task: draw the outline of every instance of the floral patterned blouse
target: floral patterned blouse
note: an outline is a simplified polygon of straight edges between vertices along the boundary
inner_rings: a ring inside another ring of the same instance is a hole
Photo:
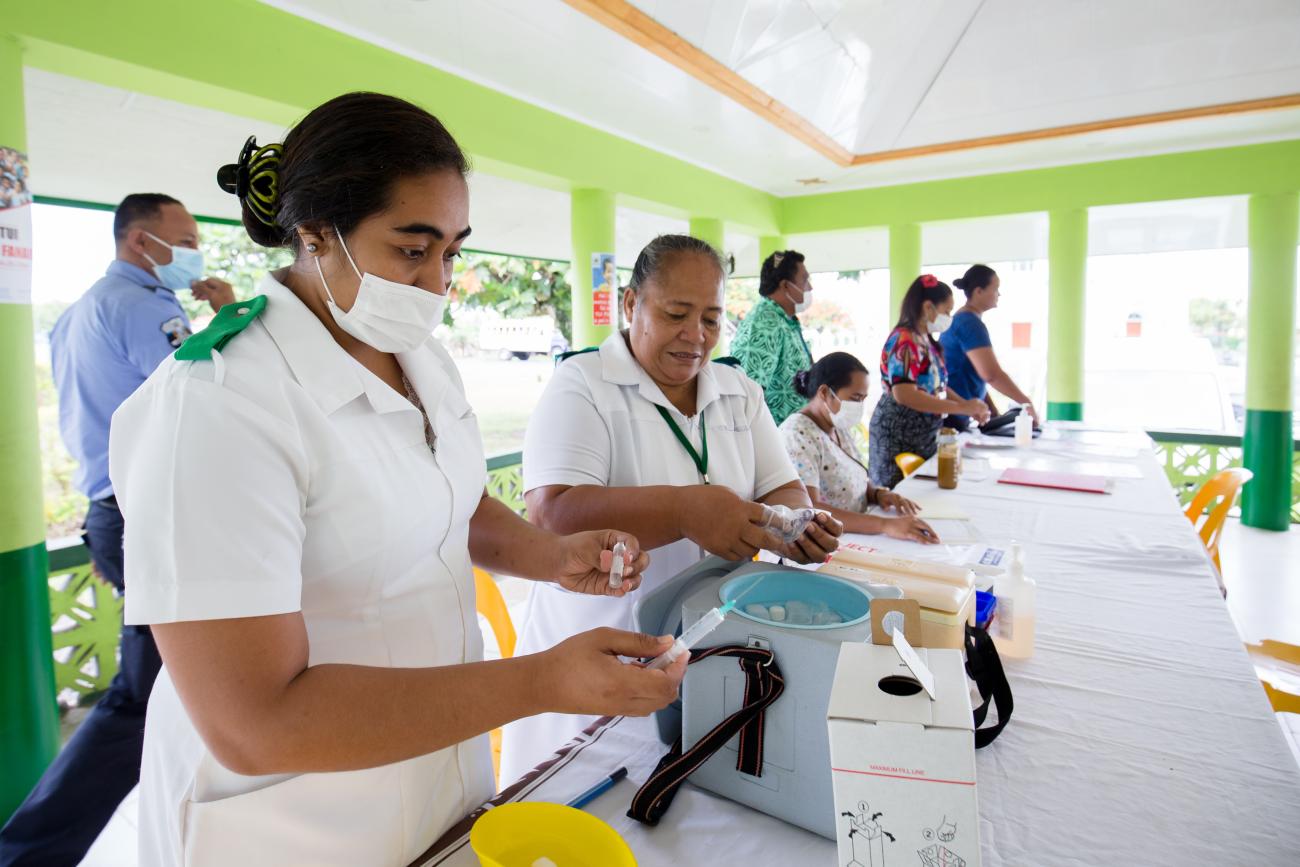
[[[868,471],[852,438],[847,432],[835,430],[840,446],[810,418],[801,412],[795,412],[779,426],[785,448],[802,482],[809,487],[816,487],[820,501],[833,507],[855,512],[865,512],[871,500],[871,484]]]
[[[881,357],[881,372],[883,384],[886,391],[898,384],[911,383],[931,395],[937,395],[947,388],[947,371],[941,349],[932,341],[919,342],[911,328],[900,326],[892,331],[884,344]]]

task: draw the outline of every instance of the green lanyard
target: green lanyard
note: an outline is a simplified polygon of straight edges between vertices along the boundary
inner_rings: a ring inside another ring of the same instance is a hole
[[[701,436],[701,453],[698,453],[668,411],[661,406],[655,404],[656,409],[667,424],[679,442],[689,455],[706,485],[710,483],[708,475],[708,455],[707,428],[701,412],[700,416]]]

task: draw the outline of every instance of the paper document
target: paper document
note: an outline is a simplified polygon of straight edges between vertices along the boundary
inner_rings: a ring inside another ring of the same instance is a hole
[[[956,502],[950,497],[909,497],[921,507],[919,516],[928,521],[948,519],[965,521],[970,519],[969,514]]]
[[[980,537],[971,521],[967,520],[945,519],[931,519],[927,521],[939,536],[939,540],[944,544],[957,545],[965,545],[979,541]]]

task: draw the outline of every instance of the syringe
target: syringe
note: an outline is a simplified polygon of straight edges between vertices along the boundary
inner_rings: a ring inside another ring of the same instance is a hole
[[[626,545],[622,540],[613,545],[611,565],[609,572],[609,587],[612,589],[617,589],[621,587],[624,573]]]
[[[659,670],[667,667],[711,632],[724,621],[726,614],[734,608],[737,599],[710,610],[679,636],[668,650],[652,660],[645,668],[653,670]]]

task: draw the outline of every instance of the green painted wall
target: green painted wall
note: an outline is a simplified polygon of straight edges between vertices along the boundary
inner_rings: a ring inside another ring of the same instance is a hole
[[[1285,192],[1300,189],[1300,138],[1291,141],[1085,164],[789,198],[782,200],[782,229],[786,234],[1020,213],[1076,209],[1100,205],[1267,192]]]
[[[1083,209],[1050,211],[1048,252],[1049,280],[1048,341],[1048,418],[1066,420],[1081,420],[1084,391],[1085,292],[1088,238],[1088,212]]]
[[[1294,192],[1250,196],[1248,209],[1249,269],[1246,418],[1243,440],[1243,464],[1255,474],[1243,491],[1242,516],[1246,525],[1275,530],[1287,530],[1290,518],[1292,467],[1292,393],[1297,265],[1297,243],[1300,239],[1300,197]]]
[[[921,227],[916,223],[890,224],[889,233],[890,303],[888,316],[891,327],[899,318],[902,301],[909,287],[920,274],[922,265],[922,236]]]
[[[58,746],[58,718],[55,700],[38,427],[36,404],[32,310],[29,304],[0,303],[0,474],[0,825],[9,818],[53,757]],[[0,146],[26,152],[26,140],[21,48],[16,40],[0,34]]]
[[[598,189],[574,190],[571,197],[571,229],[573,253],[572,266],[573,313],[572,348],[581,349],[600,344],[612,331],[618,316],[618,297],[611,298],[610,319],[611,325],[593,325],[593,293],[591,259],[592,253],[615,253],[615,224],[616,208],[614,194]]]
[[[756,232],[778,231],[778,200],[771,195],[635,143],[252,0],[177,3],[166,0],[115,0],[111,4],[90,0],[6,4],[3,25],[23,39],[27,65],[287,126],[310,108],[344,91],[371,89],[403,96],[430,108],[448,125],[482,170],[558,189],[600,188],[655,202],[680,215],[707,213]],[[196,45],[195,39],[211,38],[211,46]],[[233,157],[241,142],[230,143]]]

